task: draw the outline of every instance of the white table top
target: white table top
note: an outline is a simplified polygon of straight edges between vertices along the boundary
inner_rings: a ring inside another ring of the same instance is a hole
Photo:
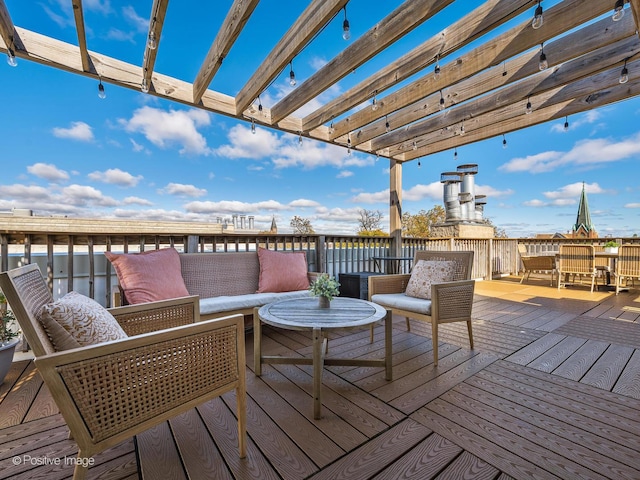
[[[319,301],[317,297],[305,298],[286,300],[268,304],[260,308],[258,313],[261,320],[265,323],[273,326],[296,330],[304,330],[316,328],[341,328],[368,325],[382,319],[386,316],[386,309],[374,303],[354,298],[337,297],[332,300],[330,309],[319,308]]]

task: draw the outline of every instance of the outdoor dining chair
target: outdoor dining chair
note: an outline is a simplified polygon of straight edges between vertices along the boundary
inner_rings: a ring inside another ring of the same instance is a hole
[[[236,390],[239,455],[245,458],[246,444],[246,397],[244,323],[242,315],[199,322],[199,301],[195,296],[109,309],[124,332],[120,339],[58,351],[55,346],[60,344],[50,336],[65,333],[57,330],[70,325],[66,320],[79,320],[72,311],[82,312],[88,320],[74,323],[82,326],[84,335],[97,329],[96,324],[108,322],[109,316],[98,317],[98,308],[91,309],[93,300],[86,297],[74,305],[66,303],[59,326],[45,329],[41,319],[51,312],[50,306],[56,304],[37,265],[31,264],[0,274],[0,285],[35,355],[35,364],[68,426],[71,437],[77,442],[79,449],[73,479],[78,480],[86,476],[90,458],[110,447],[227,392]],[[65,302],[57,301],[57,309]]]
[[[560,245],[558,265],[558,290],[562,285],[566,286],[569,282],[569,276],[573,276],[574,280],[576,276],[584,276],[591,277],[591,292],[593,292],[597,276],[597,271],[595,259],[595,250],[593,245]]]
[[[532,272],[546,272],[550,273],[550,285],[553,286],[554,276],[556,272],[556,266],[555,255],[529,255],[526,246],[523,244],[518,244],[518,250],[523,264],[524,270],[520,282],[522,284],[526,277],[527,281]]]
[[[619,247],[615,271],[616,277],[616,296],[622,287],[622,279],[640,279],[640,245],[623,245]]]
[[[410,331],[410,318],[431,323],[434,365],[438,365],[438,326],[444,323],[459,322],[463,321],[467,323],[470,347],[474,347],[471,316],[475,283],[471,278],[474,251],[468,251],[460,252],[446,251],[419,250],[415,254],[412,274],[403,274],[372,276],[368,279],[369,297],[371,301],[383,306],[396,314],[406,317],[407,330]],[[440,283],[431,284],[430,299],[416,298],[405,293],[413,274],[421,260],[436,262],[451,262],[455,264],[451,280]]]

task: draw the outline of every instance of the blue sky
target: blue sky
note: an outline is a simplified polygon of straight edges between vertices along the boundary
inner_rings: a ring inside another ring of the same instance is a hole
[[[110,218],[215,221],[216,217],[230,218],[232,214],[254,215],[257,228],[268,229],[274,215],[280,232],[290,231],[289,222],[295,214],[309,219],[318,233],[355,234],[359,209],[380,210],[385,215],[384,228],[388,228],[388,160],[358,152],[348,155],[344,149],[305,138],[300,146],[296,136],[261,127],[252,135],[248,123],[156,98],[137,91],[105,84],[107,99],[97,98],[97,81],[19,59],[17,68],[0,62],[0,88],[3,93],[0,212],[16,208],[32,208],[36,214]],[[484,214],[513,237],[569,230],[575,221],[578,201],[584,181],[594,224],[601,236],[629,236],[640,232],[640,100],[633,99],[568,118],[569,130],[564,130],[564,119],[507,134],[507,149],[498,137],[459,148],[455,159],[453,151],[438,153],[403,165],[403,211],[413,213],[443,204],[440,174],[465,163],[478,163],[477,190],[489,198]],[[170,2],[168,18],[160,44],[155,71],[192,82],[232,1],[200,2],[193,1]],[[234,96],[306,5],[304,1],[262,0],[210,88]],[[88,48],[141,65],[151,1],[84,0]],[[6,0],[14,24],[77,44],[69,0]],[[451,21],[481,4],[481,0],[464,0],[463,7],[451,6],[407,36],[378,59],[360,67],[357,78],[346,77],[326,93],[322,100],[338,95],[387,62],[439,32]],[[293,61],[298,79],[305,79],[343,48],[342,13]],[[374,25],[373,10],[379,20],[403,2],[351,0],[347,7],[354,40]],[[287,68],[260,98],[269,107],[290,90]],[[303,111],[312,111],[317,104],[314,99]],[[545,0],[547,8],[558,1]],[[515,20],[522,23],[530,12]]]

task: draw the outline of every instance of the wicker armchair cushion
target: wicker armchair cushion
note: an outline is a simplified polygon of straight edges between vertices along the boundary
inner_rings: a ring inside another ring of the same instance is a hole
[[[407,296],[430,300],[431,298],[431,285],[446,282],[453,281],[455,276],[456,262],[452,261],[426,260],[419,260],[414,266],[405,292]]]
[[[189,295],[181,273],[181,265],[178,252],[173,248],[168,248],[132,254],[115,254],[111,252],[104,252],[107,258],[113,265],[126,298],[128,304],[136,304],[182,297]]]
[[[257,293],[274,293],[304,290],[309,288],[309,281],[307,273],[306,252],[282,252],[272,251],[262,248],[258,248],[258,256],[260,265],[259,282]]]
[[[39,318],[54,347],[57,351],[102,343],[128,337],[113,316],[102,306],[90,298],[73,291],[71,291],[57,301],[44,305],[40,313]]]
[[[389,308],[418,313],[425,315],[431,315],[431,311],[432,301],[409,296],[404,293],[393,293],[391,294],[376,294],[371,297],[371,301],[387,308]]]

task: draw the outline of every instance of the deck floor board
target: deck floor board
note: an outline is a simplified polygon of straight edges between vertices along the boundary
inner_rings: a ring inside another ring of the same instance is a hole
[[[393,318],[393,381],[387,381],[381,368],[339,366],[323,369],[322,419],[313,419],[311,365],[264,365],[261,378],[253,374],[253,337],[247,332],[247,459],[238,458],[235,392],[228,393],[97,455],[87,477],[117,480],[171,478],[198,478],[291,480],[349,478],[357,480],[390,478],[512,480],[563,478],[640,478],[640,327],[634,294],[590,294],[589,288],[554,288],[508,282],[479,282],[473,316],[475,350],[470,349],[465,323],[442,325],[439,330],[439,366],[434,367],[430,324],[412,321],[409,333],[403,316]],[[73,472],[72,466],[14,464],[14,456],[74,457],[78,450],[46,387],[30,360],[15,362],[0,390],[0,479],[70,479]],[[384,350],[382,326],[377,325],[373,344],[367,328],[331,332],[328,356],[380,357]],[[267,354],[310,357],[312,342],[309,332],[293,332],[264,327],[263,349]]]

